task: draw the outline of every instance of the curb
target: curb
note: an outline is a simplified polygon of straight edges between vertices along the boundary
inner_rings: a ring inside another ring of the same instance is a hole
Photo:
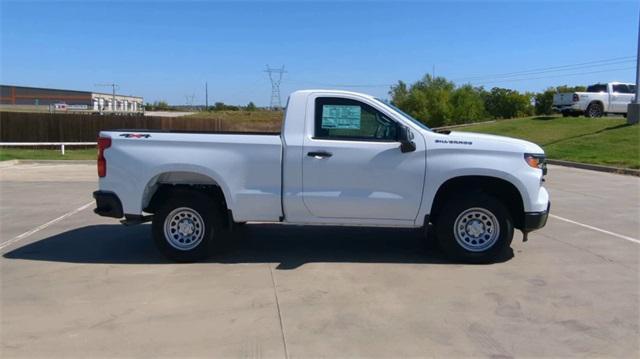
[[[12,160],[0,161],[0,168],[10,167],[19,163],[19,161],[14,159],[15,160]]]
[[[631,169],[627,168],[622,168],[590,164],[575,162],[560,160],[547,159],[547,163],[549,164],[582,169],[603,172],[621,174],[626,175],[630,175],[640,177],[640,170]]]
[[[93,165],[97,162],[94,160],[17,160],[13,160],[1,161],[0,164],[0,168],[7,167],[20,164],[50,164],[63,165],[70,164],[68,165],[77,164],[89,164]]]

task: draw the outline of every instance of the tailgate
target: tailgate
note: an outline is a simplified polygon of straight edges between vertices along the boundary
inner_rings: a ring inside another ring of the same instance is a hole
[[[573,93],[558,93],[560,94],[555,94],[553,100],[553,105],[569,105],[573,104]]]

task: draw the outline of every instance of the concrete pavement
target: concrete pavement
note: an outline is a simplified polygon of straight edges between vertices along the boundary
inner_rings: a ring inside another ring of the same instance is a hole
[[[487,266],[451,264],[440,253],[426,245],[419,231],[330,227],[303,227],[259,224],[247,224],[225,254],[197,264],[176,264],[165,261],[154,248],[147,225],[125,227],[80,208],[90,201],[96,178],[94,166],[73,165],[59,166],[18,165],[0,169],[1,333],[2,357],[117,357],[128,356],[153,357],[377,357],[423,356],[453,357],[578,356],[637,357],[640,353],[639,267],[640,244],[629,239],[640,239],[640,178],[551,166],[547,184],[552,196],[552,216],[544,230],[532,233],[528,243],[522,243],[520,233],[514,238],[512,258]],[[14,239],[41,227],[36,233]]]

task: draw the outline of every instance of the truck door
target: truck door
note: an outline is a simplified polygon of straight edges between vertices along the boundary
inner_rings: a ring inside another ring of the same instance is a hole
[[[314,121],[307,121],[308,128],[304,140],[302,166],[303,202],[314,217],[323,218],[334,218],[338,222],[343,219],[378,219],[412,221],[416,218],[421,201],[426,167],[425,146],[422,136],[415,136],[416,151],[402,153],[398,140],[399,124],[381,111],[359,100],[340,97],[311,97],[307,107]]]
[[[610,105],[609,112],[622,113],[626,113],[628,104],[632,101],[634,96],[634,92],[631,87],[626,84],[613,84],[610,99]]]

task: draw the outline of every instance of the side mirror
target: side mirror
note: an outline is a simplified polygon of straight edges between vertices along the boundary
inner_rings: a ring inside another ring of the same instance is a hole
[[[416,150],[416,146],[413,141],[413,135],[409,128],[405,126],[400,126],[398,139],[401,144],[400,148],[402,153],[412,152]]]

